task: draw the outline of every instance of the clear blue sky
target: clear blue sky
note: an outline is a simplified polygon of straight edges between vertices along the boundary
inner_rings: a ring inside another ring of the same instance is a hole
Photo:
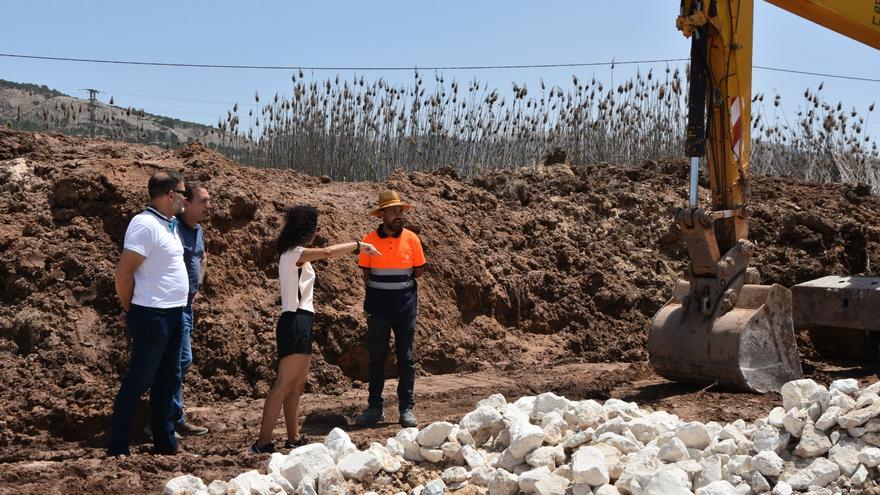
[[[103,0],[53,1],[5,2],[0,52],[51,56],[193,63],[316,66],[407,66],[565,63],[688,57],[689,44],[674,27],[678,0],[635,0],[627,2],[597,0],[543,1],[377,1],[295,2],[170,1],[131,2]],[[235,102],[251,105],[255,90],[266,96],[290,90],[290,72],[277,71],[140,67],[11,59],[0,57],[0,79],[43,84],[80,97],[79,88],[94,87],[106,91],[104,102],[113,94],[116,105],[142,107],[150,112],[211,124]],[[754,64],[880,79],[880,52],[756,0]],[[864,110],[880,95],[880,83],[850,81],[755,70],[753,90],[783,96],[784,110],[793,116],[805,89],[824,81],[827,100]],[[609,68],[448,71],[446,77],[466,81],[475,77],[509,93],[512,81],[535,87],[539,78],[566,88],[572,74],[611,81]],[[367,78],[382,77],[400,83],[412,81],[411,73],[366,72]],[[880,141],[880,108],[876,109],[868,131]],[[637,68],[617,66],[613,79],[620,81],[632,75]],[[336,72],[321,72],[317,77],[333,77]]]

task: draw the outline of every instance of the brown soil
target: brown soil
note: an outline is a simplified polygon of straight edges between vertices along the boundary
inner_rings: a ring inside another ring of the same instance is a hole
[[[207,480],[227,479],[266,462],[243,454],[254,436],[263,398],[274,376],[274,324],[280,307],[273,242],[284,208],[295,203],[317,204],[321,216],[318,244],[358,239],[375,223],[366,213],[381,189],[392,186],[415,205],[408,219],[423,241],[432,269],[421,284],[417,345],[417,411],[422,421],[457,420],[481,398],[499,392],[510,398],[552,390],[573,399],[618,397],[699,420],[755,419],[780,401],[774,394],[755,396],[669,383],[653,374],[644,361],[647,324],[671,292],[673,281],[686,267],[686,252],[666,210],[685,201],[686,163],[676,160],[630,164],[556,165],[458,178],[450,168],[433,173],[396,174],[384,184],[331,182],[289,171],[256,169],[233,163],[197,144],[174,150],[49,134],[20,133],[0,128],[0,161],[21,158],[15,175],[0,165],[0,477],[0,493],[156,493],[169,477],[188,471]],[[186,394],[192,419],[210,426],[213,433],[184,443],[203,457],[186,459],[151,456],[142,436],[136,436],[135,455],[125,459],[106,459],[103,453],[112,400],[127,363],[127,343],[111,279],[127,222],[145,205],[147,176],[166,166],[206,182],[213,198],[213,211],[205,224],[210,265],[197,309],[193,367],[188,376]],[[754,178],[752,188],[755,211],[751,237],[761,246],[755,261],[765,281],[789,285],[828,274],[878,273],[871,261],[880,259],[880,201],[863,187],[810,185],[782,178]],[[317,268],[316,354],[304,404],[305,431],[319,438],[333,427],[347,425],[366,402],[363,291],[353,259],[321,263]],[[876,370],[822,362],[800,338],[807,374],[823,382],[845,376],[874,379]],[[360,445],[393,435],[398,428],[392,422],[379,428],[350,432]],[[400,476],[419,477],[416,470]]]

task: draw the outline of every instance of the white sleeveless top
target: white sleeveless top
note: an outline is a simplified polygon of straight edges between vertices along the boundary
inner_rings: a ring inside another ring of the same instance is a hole
[[[297,263],[305,248],[298,246],[287,251],[281,255],[279,262],[279,280],[281,289],[282,307],[282,312],[295,312],[299,310],[314,312],[313,301],[313,290],[315,278],[315,272],[310,262],[306,262],[303,266],[297,268]]]

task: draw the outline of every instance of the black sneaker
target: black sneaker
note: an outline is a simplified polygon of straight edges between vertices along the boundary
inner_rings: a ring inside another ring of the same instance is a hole
[[[275,448],[273,443],[271,443],[261,446],[256,442],[249,448],[249,453],[255,455],[266,454],[270,454],[276,452]]]
[[[384,412],[382,409],[370,408],[365,409],[356,419],[356,424],[360,426],[371,426],[379,422],[384,420]]]
[[[417,418],[414,414],[412,408],[407,408],[400,412],[399,424],[405,427],[414,427],[418,426],[418,422]]]
[[[295,449],[309,444],[309,440],[306,436],[301,434],[298,439],[294,442],[287,440],[284,446],[285,449]]]

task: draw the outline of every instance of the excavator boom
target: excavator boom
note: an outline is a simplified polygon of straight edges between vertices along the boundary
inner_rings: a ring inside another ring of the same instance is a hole
[[[760,285],[758,271],[748,265],[756,246],[748,241],[750,128],[753,24],[754,0],[683,0],[676,25],[691,42],[686,154],[691,160],[689,205],[674,214],[690,256],[688,280],[679,282],[672,299],[655,315],[648,339],[649,360],[657,373],[672,380],[711,383],[758,392],[778,390],[785,382],[802,377],[794,334],[792,291],[779,285]],[[880,0],[767,0],[776,5],[871,46],[880,47]],[[698,166],[705,157],[712,200],[708,209],[699,207],[697,195]]]

